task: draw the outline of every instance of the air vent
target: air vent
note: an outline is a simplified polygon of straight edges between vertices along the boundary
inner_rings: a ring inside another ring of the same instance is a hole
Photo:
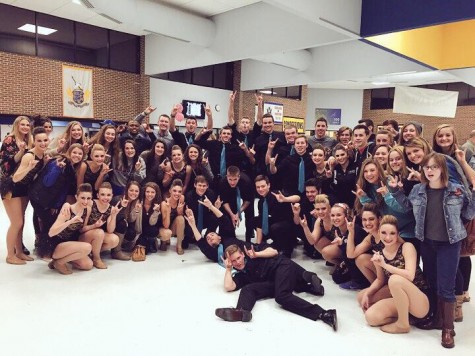
[[[191,41],[186,40],[179,38],[171,36],[170,36],[160,33],[150,30],[144,29],[143,31],[150,33],[148,34],[153,34],[162,36],[166,37],[179,41],[186,43],[190,43]]]
[[[86,7],[91,9],[95,7],[87,0],[80,0],[81,3]]]
[[[102,13],[99,13],[99,15],[117,24],[122,24],[122,22],[107,15]]]

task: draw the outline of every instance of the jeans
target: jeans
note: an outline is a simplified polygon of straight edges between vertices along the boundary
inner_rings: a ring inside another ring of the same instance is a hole
[[[436,241],[425,238],[421,244],[421,255],[423,263],[423,269],[424,273],[428,279],[432,291],[438,293],[436,294],[446,302],[455,302],[455,284],[460,254],[461,241],[454,243]]]

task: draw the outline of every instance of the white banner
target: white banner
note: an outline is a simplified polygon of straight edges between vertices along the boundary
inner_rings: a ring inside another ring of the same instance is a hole
[[[63,97],[63,116],[79,118],[94,118],[93,105],[93,87],[92,82],[93,78],[91,69],[85,69],[63,65],[63,79],[62,83]]]
[[[268,102],[264,102],[264,110],[263,114],[270,114],[272,115],[274,119],[274,123],[282,124],[283,120],[283,104],[277,103]]]
[[[458,97],[458,92],[438,90],[409,87],[396,87],[395,90],[393,112],[398,113],[418,115],[454,118],[456,113]]]

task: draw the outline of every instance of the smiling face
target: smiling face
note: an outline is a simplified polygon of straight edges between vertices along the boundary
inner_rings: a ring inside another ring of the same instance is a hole
[[[50,122],[45,122],[43,125],[43,127],[45,130],[48,136],[52,131],[53,129],[52,123]]]
[[[116,137],[116,133],[115,129],[111,128],[109,128],[105,130],[104,135],[104,140],[108,143],[113,143]]]
[[[422,161],[425,156],[425,154],[422,148],[418,147],[405,147],[405,152],[410,162],[419,165]]]
[[[346,222],[345,218],[346,218],[345,210],[341,207],[337,206],[332,206],[330,214],[332,225],[339,228],[342,227],[346,226]]]
[[[18,129],[21,135],[27,135],[30,131],[31,128],[29,120],[25,119],[24,119],[20,121],[18,125]]]
[[[188,157],[191,162],[196,162],[199,156],[199,152],[197,148],[193,147],[189,147],[188,150]]]
[[[296,153],[301,156],[305,154],[306,152],[307,146],[307,142],[305,138],[301,137],[300,137],[296,139],[294,145]]]
[[[155,145],[154,150],[155,154],[157,157],[161,157],[164,153],[165,151],[165,147],[163,143],[161,142],[157,142]]]
[[[349,142],[351,139],[351,134],[349,129],[348,129],[341,132],[338,137],[339,142],[346,146]]]
[[[374,154],[374,158],[384,167],[387,165],[388,161],[389,154],[389,150],[388,147],[384,146],[382,146],[377,149]]]
[[[130,120],[128,123],[128,129],[129,133],[133,135],[138,134],[140,125],[136,120]]]
[[[292,144],[294,144],[295,140],[297,136],[297,132],[296,128],[292,127],[288,128],[287,127],[284,131],[285,138],[287,143]]]
[[[343,150],[340,149],[335,151],[335,156],[334,154],[337,163],[341,165],[342,165],[346,164],[349,160],[349,158],[348,153],[344,150]]]
[[[178,164],[182,162],[183,160],[183,154],[181,150],[182,149],[174,149],[171,154],[172,162],[176,164]]]
[[[316,195],[318,195],[318,191],[317,187],[313,186],[305,186],[305,191],[306,197],[309,202],[313,203],[315,200]]]
[[[317,214],[317,217],[323,219],[327,217],[330,211],[330,207],[328,204],[324,203],[316,203],[315,206],[315,210]]]
[[[388,162],[390,167],[394,172],[398,172],[402,169],[403,165],[403,158],[400,154],[400,153],[396,151],[392,151],[389,155],[389,162]]]
[[[325,155],[324,151],[318,148],[317,148],[312,151],[312,160],[315,165],[319,165],[323,164],[325,159]]]
[[[128,189],[127,192],[127,199],[130,200],[134,200],[138,198],[140,193],[140,187],[135,184],[131,184]]]
[[[269,134],[270,133],[273,131],[274,126],[274,122],[272,117],[264,117],[262,120],[262,131]]]
[[[420,136],[419,135],[415,126],[411,124],[410,124],[405,127],[404,128],[402,134],[403,141],[407,142],[408,141],[418,136]]]
[[[315,125],[315,136],[318,138],[322,138],[326,135],[327,129],[327,123],[326,125],[325,121],[317,121]]]
[[[83,208],[87,208],[89,204],[92,199],[92,194],[89,192],[80,192],[80,193],[76,195],[76,200],[80,207]]]
[[[378,133],[376,136],[376,140],[375,140],[377,145],[391,145],[392,141],[389,134]]]
[[[163,132],[167,131],[169,128],[169,121],[168,117],[164,116],[160,116],[158,122],[159,130]]]
[[[270,184],[266,183],[266,181],[265,180],[262,180],[255,182],[256,190],[258,194],[262,197],[264,197],[269,193],[270,189]]]
[[[240,251],[236,251],[227,258],[230,258],[233,268],[237,270],[241,270],[244,269],[245,265],[245,258],[244,253]]]
[[[378,170],[375,164],[374,163],[370,163],[366,165],[365,164],[363,172],[364,178],[364,179],[371,184],[378,184],[378,182],[380,178]]]
[[[100,188],[98,194],[98,200],[103,204],[109,204],[112,198],[112,189],[106,188]]]
[[[94,150],[91,155],[91,160],[97,164],[98,165],[102,165],[100,164],[104,163],[106,153],[102,150]]]
[[[206,240],[209,245],[213,247],[217,247],[221,242],[221,237],[215,232],[209,232],[206,236]]]
[[[70,159],[73,164],[75,164],[80,162],[83,160],[84,154],[83,150],[79,148],[75,148],[71,150],[70,155]]]
[[[195,189],[196,193],[200,196],[203,196],[206,192],[208,188],[208,184],[204,182],[196,182],[195,185]]]
[[[453,144],[454,142],[454,135],[453,131],[451,127],[444,127],[439,130],[435,136],[435,140],[437,144],[441,148],[443,152],[448,152]]]
[[[363,148],[367,146],[369,136],[368,136],[363,128],[358,128],[360,129],[355,129],[353,135],[353,141],[356,148]]]
[[[225,143],[229,143],[232,137],[232,131],[228,129],[222,129],[220,133],[220,138],[221,142]]]
[[[77,124],[75,125],[73,125],[70,132],[71,138],[74,141],[78,141],[82,138],[83,134],[83,131],[81,126]]]
[[[39,150],[41,152],[45,152],[48,147],[49,141],[48,135],[46,133],[43,133],[35,135],[34,140],[35,149]]]
[[[398,238],[399,234],[397,228],[397,227],[392,224],[384,224],[380,226],[379,232],[380,238],[386,248],[398,242]]]
[[[144,194],[146,201],[151,202],[155,199],[156,195],[156,190],[151,187],[146,187]]]
[[[197,127],[197,123],[196,119],[192,118],[187,118],[185,125],[185,126],[187,133],[192,134],[194,133]]]
[[[378,217],[372,212],[368,211],[364,211],[361,218],[362,220],[362,225],[364,230],[368,233],[375,233],[378,231],[379,225]]]
[[[131,158],[133,158],[134,157],[136,152],[135,148],[133,144],[129,142],[126,142],[124,146],[124,150],[126,157]]]
[[[182,186],[176,185],[172,187],[171,187],[169,191],[170,192],[170,196],[173,200],[178,201],[181,197],[183,190]]]

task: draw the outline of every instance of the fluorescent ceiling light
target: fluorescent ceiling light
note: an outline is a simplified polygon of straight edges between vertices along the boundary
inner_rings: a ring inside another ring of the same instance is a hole
[[[83,4],[79,1],[81,0],[72,0],[73,3],[78,5],[82,5]]]
[[[45,35],[49,35],[57,31],[56,29],[46,28],[48,27],[37,26],[37,30],[38,34]],[[35,25],[30,24],[26,24],[22,26],[17,29],[20,30],[28,32],[35,33]]]
[[[277,93],[270,90],[260,90],[259,92],[263,94],[267,94],[270,95],[275,94]]]
[[[391,84],[390,82],[386,81],[375,81],[371,82],[371,84],[376,85],[387,85]]]

